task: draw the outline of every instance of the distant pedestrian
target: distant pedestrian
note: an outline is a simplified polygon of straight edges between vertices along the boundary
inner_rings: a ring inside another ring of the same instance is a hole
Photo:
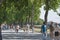
[[[29,34],[30,29],[30,25],[28,24],[27,23],[28,32]]]
[[[44,22],[41,29],[42,31],[43,39],[45,40],[47,36],[47,28],[45,22]]]
[[[19,25],[17,25],[16,30],[17,33],[19,30]]]

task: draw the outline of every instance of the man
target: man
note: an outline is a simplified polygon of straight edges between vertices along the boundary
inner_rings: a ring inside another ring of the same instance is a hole
[[[42,27],[41,31],[42,29],[43,39],[45,40],[45,39],[47,36],[47,28],[45,22],[44,22],[42,26]]]

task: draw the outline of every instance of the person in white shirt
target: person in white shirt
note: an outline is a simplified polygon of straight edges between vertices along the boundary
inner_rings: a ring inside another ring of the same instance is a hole
[[[28,24],[27,23],[28,32],[29,34],[30,29],[30,25]]]
[[[17,33],[19,30],[19,25],[17,25],[16,30]]]

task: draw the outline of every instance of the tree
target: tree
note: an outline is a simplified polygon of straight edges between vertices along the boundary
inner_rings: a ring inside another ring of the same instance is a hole
[[[60,14],[59,15],[60,17]]]
[[[42,4],[45,5],[45,10],[46,10],[45,14],[44,18],[45,16],[44,20],[45,18],[45,24],[47,24],[47,21],[48,11],[52,9],[53,9],[55,12],[57,8],[58,8],[60,0],[42,0]]]
[[[0,8],[1,8],[0,11],[1,14],[2,12],[1,17],[2,15],[1,19],[2,17],[1,22],[1,23],[6,22],[6,23],[10,24],[14,23],[12,22],[19,23],[20,22],[22,24],[26,22],[27,16],[29,17],[28,20],[30,22],[33,24],[33,21],[38,21],[40,14],[40,10],[39,9],[41,6],[41,0],[5,0],[0,4],[2,4]],[[2,22],[2,21],[3,21],[4,22]]]
[[[34,24],[35,25],[42,25],[44,21],[45,20],[39,19],[37,20],[39,21],[35,21]]]
[[[28,0],[28,4],[30,5],[28,5],[30,9],[29,8],[29,12],[28,10],[30,16],[29,17],[31,18],[31,22],[32,32],[33,32],[34,21],[37,21],[39,19],[40,13],[39,9],[41,6],[41,0]]]

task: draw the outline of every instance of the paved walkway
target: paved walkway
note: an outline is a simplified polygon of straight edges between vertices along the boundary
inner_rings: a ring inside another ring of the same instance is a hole
[[[12,30],[5,30],[1,32],[3,33],[2,34],[3,40],[43,40],[43,37],[41,33],[33,33],[29,32],[28,34],[28,32],[24,32],[20,30],[17,34],[14,30],[10,31]],[[47,36],[46,40],[51,40],[51,39],[49,35],[48,33],[48,38]],[[60,40],[60,39],[59,38],[59,40]]]
[[[3,40],[42,40],[42,38],[43,38],[41,34],[37,33],[30,33],[23,32],[19,33],[10,33],[12,34],[8,33],[9,34],[4,33],[2,34]],[[47,38],[47,40],[48,40],[48,39]]]

